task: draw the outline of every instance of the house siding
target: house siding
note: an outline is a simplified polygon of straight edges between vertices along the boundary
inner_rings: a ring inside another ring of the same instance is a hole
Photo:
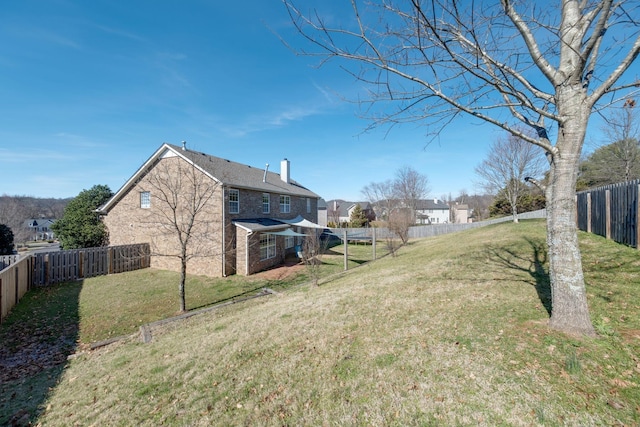
[[[311,212],[307,213],[307,197],[303,197],[290,195],[290,212],[286,213],[280,211],[280,206],[279,201],[280,195],[286,195],[288,194],[274,193],[245,189],[240,189],[239,194],[239,202],[240,208],[238,214],[228,214],[229,221],[254,218],[290,219],[300,215],[312,222],[317,223],[318,214],[317,209],[318,198],[311,198]],[[263,194],[269,194],[270,202],[270,213],[266,214],[262,211],[263,201]],[[229,189],[238,189],[230,186]]]

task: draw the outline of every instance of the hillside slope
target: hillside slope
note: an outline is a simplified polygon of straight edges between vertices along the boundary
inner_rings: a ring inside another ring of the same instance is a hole
[[[603,336],[593,340],[577,340],[547,330],[548,280],[545,271],[544,221],[526,221],[519,224],[504,224],[409,243],[395,258],[388,257],[337,276],[316,288],[307,286],[196,317],[155,332],[152,343],[124,342],[74,358],[56,388],[52,390],[40,421],[44,425],[399,425],[588,425],[637,424],[640,417],[640,379],[638,306],[640,269],[637,252],[593,236],[581,235],[594,320]],[[614,264],[622,261],[631,266],[618,275]]]

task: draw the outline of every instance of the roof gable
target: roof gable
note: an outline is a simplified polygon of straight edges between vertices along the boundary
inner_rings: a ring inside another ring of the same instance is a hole
[[[319,196],[292,179],[287,183],[280,179],[280,174],[272,172],[266,172],[262,169],[253,167],[170,144],[164,143],[136,172],[116,193],[113,197],[97,210],[107,213],[113,206],[137,181],[143,175],[147,172],[158,159],[170,157],[179,157],[193,165],[214,180],[226,186],[266,192],[314,198],[319,198]]]

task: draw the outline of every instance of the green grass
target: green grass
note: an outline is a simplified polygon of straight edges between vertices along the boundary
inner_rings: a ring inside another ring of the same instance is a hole
[[[322,280],[320,287],[290,286],[280,294],[241,303],[165,326],[148,345],[132,339],[91,352],[82,353],[67,363],[63,372],[54,372],[50,391],[39,398],[41,415],[32,421],[46,425],[383,425],[387,426],[472,425],[558,426],[571,425],[640,425],[640,252],[591,235],[580,233],[586,282],[592,317],[600,335],[592,339],[569,337],[547,329],[549,299],[544,221],[524,221],[519,224],[503,224],[412,242],[392,256]],[[5,393],[33,386],[34,381],[1,385],[0,422],[7,420]],[[339,253],[322,258],[330,270],[339,272],[342,261]],[[83,284],[78,311],[82,314],[84,293],[90,290]],[[80,316],[80,336],[84,319]]]
[[[84,344],[136,332],[141,325],[178,314],[179,306],[178,288],[179,274],[174,272],[160,270],[149,269],[116,275],[98,277],[85,280],[80,295],[80,339]],[[224,278],[213,278],[202,276],[189,276],[185,288],[187,309],[197,309],[228,300],[233,297],[254,293],[264,287],[274,287],[282,289],[300,282],[300,277],[274,283],[270,281],[249,279],[239,276]]]

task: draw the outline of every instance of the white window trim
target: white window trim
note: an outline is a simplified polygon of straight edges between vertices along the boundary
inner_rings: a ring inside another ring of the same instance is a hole
[[[307,213],[311,213],[311,198],[306,198],[307,212]]]
[[[229,213],[232,214],[238,214],[240,211],[239,189],[229,189]],[[232,200],[231,194],[232,195],[233,194],[237,195],[237,200]],[[232,207],[233,206],[234,206],[234,204],[236,208],[235,212]]]
[[[260,261],[262,261],[276,257],[276,236],[272,234],[262,234],[260,237]],[[264,255],[262,254],[264,250]],[[265,238],[266,240],[266,245],[265,242]]]
[[[287,195],[280,195],[279,202],[280,200],[279,206],[280,204],[280,212],[283,213],[290,213],[291,211],[291,197]],[[284,199],[285,203],[282,203]]]
[[[148,209],[151,208],[151,195],[149,191],[144,191],[140,192],[140,207],[144,209]],[[144,195],[148,195],[145,198]]]
[[[270,194],[268,193],[263,193],[262,196],[262,213],[265,214],[269,214],[270,212]],[[265,197],[266,199],[266,204],[265,201]],[[266,211],[265,209],[266,206]]]

